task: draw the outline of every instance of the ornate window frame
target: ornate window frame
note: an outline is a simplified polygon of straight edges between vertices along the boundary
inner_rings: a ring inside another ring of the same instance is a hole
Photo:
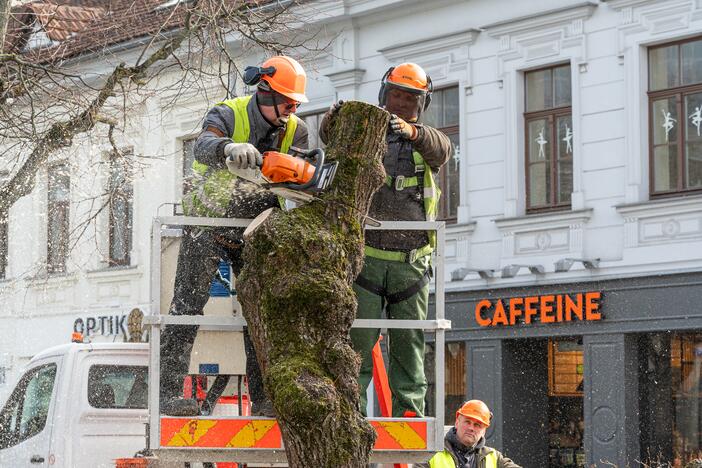
[[[505,217],[523,216],[526,211],[525,171],[523,162],[525,157],[524,124],[524,72],[570,61],[571,69],[573,132],[573,189],[571,206],[574,211],[584,208],[583,182],[580,141],[581,123],[580,73],[586,72],[588,57],[584,23],[594,12],[599,4],[588,1],[576,5],[491,24],[482,27],[490,36],[498,40],[496,81],[504,92],[505,176]]]
[[[650,174],[648,151],[649,144],[648,79],[648,47],[700,35],[702,31],[702,3],[698,0],[674,0],[662,2],[658,0],[605,0],[608,6],[619,13],[617,50],[619,62],[625,69],[625,108],[627,125],[625,143],[626,171],[625,204],[639,203],[648,200],[650,196],[649,178]]]

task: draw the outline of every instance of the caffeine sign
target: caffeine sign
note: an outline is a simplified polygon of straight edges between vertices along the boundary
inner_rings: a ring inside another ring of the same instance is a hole
[[[602,292],[585,292],[580,293],[520,297],[505,299],[483,299],[476,304],[475,311],[476,322],[482,327],[497,326],[513,326],[519,324],[530,325],[534,323],[546,324],[579,321],[598,321],[603,318],[600,311]]]

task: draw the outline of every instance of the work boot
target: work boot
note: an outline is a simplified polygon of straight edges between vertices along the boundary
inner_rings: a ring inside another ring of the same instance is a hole
[[[275,410],[271,401],[266,398],[261,403],[252,402],[252,415],[255,416],[264,417],[275,418],[276,416]]]
[[[168,325],[161,335],[160,389],[160,413],[172,416],[196,416],[200,414],[199,406],[196,400],[183,397],[183,383],[188,371],[191,350],[197,331],[197,326],[176,326]]]
[[[161,402],[161,414],[172,416],[198,416],[200,412],[199,406],[196,400],[192,399],[178,398],[172,398]]]

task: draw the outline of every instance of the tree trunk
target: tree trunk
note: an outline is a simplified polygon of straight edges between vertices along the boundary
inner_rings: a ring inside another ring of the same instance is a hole
[[[339,165],[333,187],[319,199],[291,211],[276,210],[247,238],[244,254],[245,266],[238,280],[239,295],[264,377],[266,391],[273,401],[284,442],[289,465],[293,467],[366,467],[375,438],[374,430],[359,412],[359,392],[357,383],[360,361],[351,346],[349,331],[356,314],[357,302],[351,286],[363,265],[363,222],[373,194],[383,183],[385,175],[382,163],[389,114],[377,107],[359,102],[349,102],[344,104],[332,123],[326,152],[328,160],[337,160]]]

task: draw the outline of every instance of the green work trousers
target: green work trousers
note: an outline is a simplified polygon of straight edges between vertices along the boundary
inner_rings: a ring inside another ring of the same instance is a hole
[[[389,329],[389,368],[388,375],[390,388],[392,392],[392,417],[401,417],[408,411],[414,412],[419,417],[423,417],[427,382],[424,370],[424,358],[425,346],[423,329]],[[431,265],[431,256],[427,255],[411,263],[383,260],[366,256],[361,274],[364,278],[385,291],[389,295],[404,291],[422,279]],[[384,308],[388,319],[415,320],[425,320],[427,315],[429,288],[428,284],[410,297],[395,304],[388,304],[386,298],[355,284],[353,286],[358,302],[357,319],[380,319]],[[362,358],[359,381],[362,410],[365,416],[367,403],[366,392],[373,373],[372,351],[379,337],[380,329],[368,329],[354,328],[350,331],[354,348]]]

